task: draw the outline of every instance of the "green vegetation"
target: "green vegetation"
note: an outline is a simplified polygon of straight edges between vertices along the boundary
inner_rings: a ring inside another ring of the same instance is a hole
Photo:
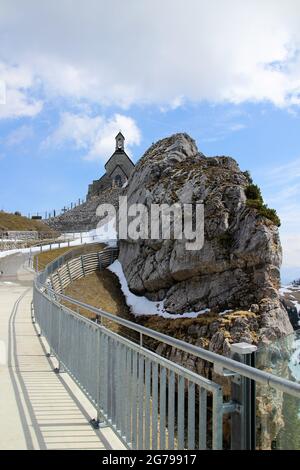
[[[246,196],[248,200],[258,200],[262,202],[263,202],[263,198],[262,197],[260,188],[256,185],[252,183],[248,185],[245,191]]]
[[[5,211],[0,211],[0,231],[33,231],[46,232],[50,234],[54,231],[50,227],[39,220],[33,220],[26,217],[22,216],[16,210],[15,214],[9,213],[3,212]]]
[[[247,198],[247,206],[256,209],[260,215],[272,221],[275,225],[280,226],[280,220],[275,209],[270,208],[264,203],[260,188],[256,184],[250,183],[245,190],[245,194]]]

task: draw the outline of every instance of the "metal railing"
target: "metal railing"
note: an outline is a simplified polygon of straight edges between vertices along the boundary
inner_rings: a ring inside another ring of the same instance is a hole
[[[204,448],[208,447],[207,394],[211,393],[213,402],[212,419],[212,449],[222,449],[222,410],[223,400],[221,387],[211,381],[165,359],[133,342],[82,316],[55,301],[36,288],[34,294],[34,306],[35,318],[48,342],[52,352],[57,357],[61,368],[67,371],[84,392],[95,407],[100,421],[104,421],[112,427],[127,447],[135,449],[165,449]],[[188,398],[186,403],[186,389],[188,389]]]
[[[262,384],[293,396],[300,398],[300,385],[240,362],[244,360],[243,356],[237,356],[237,360],[222,356],[101,310],[64,295],[61,283],[54,289],[46,282],[58,269],[62,269],[77,254],[67,253],[64,256],[49,264],[46,270],[39,274],[35,280],[33,301],[35,316],[42,333],[46,337],[52,352],[57,358],[60,364],[73,378],[96,408],[99,419],[110,425],[116,432],[128,448],[139,449],[185,449],[206,448],[221,449],[223,445],[223,417],[225,413],[231,413],[237,428],[231,428],[231,444],[233,448],[249,448],[250,444],[245,442],[246,425],[249,420],[249,405],[243,402],[244,390],[251,384]],[[228,403],[223,403],[223,391],[221,385],[197,374],[156,354],[143,346],[145,336],[164,343],[195,358],[199,358],[213,364],[216,373],[229,378],[232,385],[232,398]],[[138,333],[140,338],[140,345],[111,331],[102,324],[104,318]],[[96,322],[89,320],[63,305],[60,301],[67,301],[75,307],[83,308],[95,314]],[[111,252],[113,257],[117,256],[117,250],[109,248],[97,255],[98,263],[100,258]]]

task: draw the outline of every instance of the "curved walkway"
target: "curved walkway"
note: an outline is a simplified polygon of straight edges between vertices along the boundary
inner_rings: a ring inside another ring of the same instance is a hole
[[[55,359],[46,357],[48,349],[43,338],[38,337],[36,327],[32,322],[30,308],[32,297],[32,282],[33,274],[27,266],[27,255],[13,255],[0,260],[0,270],[5,272],[0,278],[0,449],[124,449],[122,444],[111,429],[106,427],[94,431],[88,421],[95,416],[94,409],[79,389],[66,373],[56,374],[52,371],[57,365]]]

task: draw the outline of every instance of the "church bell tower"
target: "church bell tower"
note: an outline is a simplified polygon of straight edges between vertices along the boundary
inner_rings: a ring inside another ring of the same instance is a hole
[[[119,132],[115,138],[116,142],[116,151],[124,151],[124,144],[125,138],[121,132]]]

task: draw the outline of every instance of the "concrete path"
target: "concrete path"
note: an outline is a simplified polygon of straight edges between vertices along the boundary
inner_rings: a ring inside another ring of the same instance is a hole
[[[32,296],[32,273],[26,265],[26,255],[13,255],[8,258],[0,259],[0,270],[5,272],[0,278],[0,449],[123,449],[124,447],[115,434],[108,426],[96,431],[89,425],[89,420],[95,417],[95,411],[86,398],[66,373],[56,374],[52,371],[58,364],[46,357],[48,346],[43,339],[39,338],[35,327],[31,320],[30,307]]]

